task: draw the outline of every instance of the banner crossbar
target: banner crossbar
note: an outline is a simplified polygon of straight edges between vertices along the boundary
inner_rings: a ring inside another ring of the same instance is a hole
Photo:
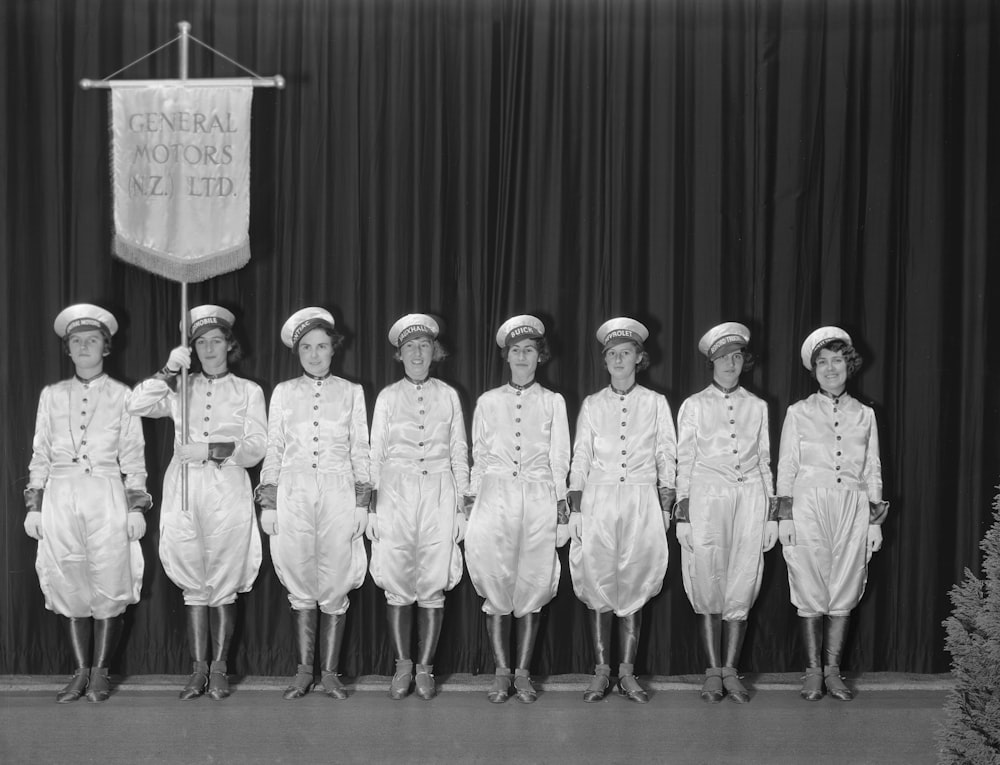
[[[109,89],[112,85],[112,79],[149,57],[178,42],[181,48],[180,78],[113,81],[116,86],[137,87],[144,87],[182,81],[190,87],[213,86],[224,86],[234,84],[249,84],[253,87],[271,87],[283,90],[286,81],[280,74],[268,77],[260,75],[218,50],[190,34],[190,23],[183,21],[178,23],[180,33],[175,37],[104,78],[96,79],[83,78],[78,83],[83,90],[98,89]],[[250,78],[223,78],[187,79],[188,47],[189,40],[195,42],[207,50],[249,74]]]

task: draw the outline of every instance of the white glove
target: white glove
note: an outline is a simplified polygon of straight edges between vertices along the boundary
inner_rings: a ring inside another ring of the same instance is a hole
[[[456,544],[462,542],[465,538],[467,531],[468,522],[464,513],[460,511],[456,513],[454,528],[454,540]]]
[[[43,536],[42,527],[42,515],[40,511],[32,511],[27,513],[24,522],[24,527],[26,534],[36,540],[42,540]]]
[[[568,526],[570,533],[570,537],[572,541],[578,544],[582,543],[582,513],[578,512],[571,512],[569,518]]]
[[[368,524],[368,517],[367,506],[356,506],[354,513],[355,528],[352,534],[352,541],[358,539],[365,534]]]
[[[277,514],[275,510],[263,510],[261,513],[260,519],[262,530],[269,536],[273,536],[278,534],[277,519]]]
[[[873,554],[881,549],[883,542],[883,535],[881,525],[873,525],[868,525],[867,542],[867,559],[869,560]]]
[[[144,535],[146,531],[146,522],[144,516],[141,512],[127,512],[127,530],[129,541],[135,541],[141,539]]]
[[[372,542],[379,540],[379,535],[377,514],[373,513],[369,513],[368,523],[365,532],[365,536]]]
[[[202,462],[207,461],[209,457],[209,443],[189,443],[187,444],[180,444],[175,447],[174,453],[181,463]]]
[[[186,346],[177,346],[170,353],[165,367],[168,372],[177,373],[182,369],[189,369],[191,364],[191,349]]]
[[[689,553],[693,553],[693,535],[690,522],[678,522],[675,526],[676,537],[681,547]]]
[[[794,546],[796,542],[794,521],[790,519],[786,520],[780,520],[779,523],[778,532],[779,540],[783,546]]]
[[[765,525],[762,547],[762,551],[766,552],[772,549],[777,542],[778,534],[778,521],[768,521]]]
[[[558,524],[557,527],[556,548],[562,548],[570,539],[571,533],[570,523]]]

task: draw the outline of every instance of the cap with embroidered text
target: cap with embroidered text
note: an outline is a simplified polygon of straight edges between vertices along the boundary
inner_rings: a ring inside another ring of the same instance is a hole
[[[648,336],[648,329],[641,323],[629,317],[616,317],[605,322],[597,329],[596,338],[602,345],[605,351],[612,347],[625,342],[635,342],[641,349]]]
[[[725,322],[714,327],[704,334],[698,343],[698,350],[712,361],[726,355],[730,352],[747,346],[750,339],[750,331],[745,325],[735,322]]]
[[[282,327],[280,335],[282,341],[288,348],[294,348],[298,342],[306,333],[318,327],[322,327],[332,330],[335,326],[334,318],[327,310],[317,307],[306,307],[295,312],[288,318]]]
[[[507,347],[526,339],[538,339],[544,337],[545,333],[544,323],[535,316],[524,314],[511,317],[502,323],[497,332],[495,337],[497,345],[501,348]]]
[[[403,316],[392,325],[388,333],[389,342],[394,346],[399,347],[407,341],[420,337],[427,337],[431,339],[436,339],[440,331],[439,323],[430,315],[419,313],[411,313]]]
[[[221,306],[209,304],[205,304],[191,309],[189,313],[189,342],[193,342],[200,337],[215,328],[231,330],[235,322],[234,314]]]
[[[800,354],[803,365],[806,369],[812,370],[812,359],[816,352],[832,342],[839,340],[849,346],[853,345],[850,335],[841,328],[834,326],[825,326],[811,332],[803,343]]]
[[[61,311],[55,319],[53,327],[56,334],[60,337],[64,338],[75,332],[89,330],[97,330],[106,332],[111,337],[118,331],[118,325],[114,316],[108,311],[96,305],[82,303],[69,306]]]

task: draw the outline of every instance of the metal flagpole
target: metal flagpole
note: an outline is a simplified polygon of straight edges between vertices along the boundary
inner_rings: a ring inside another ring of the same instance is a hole
[[[181,445],[187,445],[189,441],[188,414],[188,370],[182,366],[180,381],[179,402],[181,433]],[[182,82],[188,79],[188,66],[190,22],[182,21],[177,24],[180,33],[179,46],[179,78]],[[180,323],[181,339],[181,345],[187,345],[189,328],[188,289],[188,281],[180,281],[180,303],[182,318]],[[189,474],[186,460],[181,466],[181,507],[182,513],[188,514],[188,482]]]

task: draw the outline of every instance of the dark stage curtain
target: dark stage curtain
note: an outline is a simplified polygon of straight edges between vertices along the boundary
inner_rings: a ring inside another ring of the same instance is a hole
[[[270,388],[299,371],[277,336],[283,319],[304,304],[328,306],[350,338],[335,369],[365,386],[370,408],[379,389],[401,375],[384,335],[394,318],[413,309],[439,314],[453,355],[438,372],[461,391],[469,423],[476,397],[505,377],[492,333],[506,316],[527,310],[547,323],[556,357],[543,370],[544,382],[565,396],[573,419],[584,396],[606,384],[593,332],[610,315],[630,314],[650,326],[653,364],[641,381],[667,395],[673,409],[710,379],[694,344],[706,329],[724,319],[749,323],[760,362],[745,383],[769,402],[775,446],[786,406],[814,389],[797,356],[802,338],[819,324],[839,323],[854,335],[867,362],[853,389],[878,411],[890,519],[852,628],[847,670],[945,671],[941,622],[948,612],[947,591],[967,566],[976,569],[998,467],[997,355],[998,230],[1000,19],[989,0],[923,2],[850,0],[204,0],[14,0],[0,8],[0,240],[2,427],[0,558],[0,673],[59,673],[71,669],[61,621],[45,610],[33,566],[35,546],[20,527],[35,408],[42,385],[71,374],[50,324],[61,306],[94,301],[113,309],[122,324],[110,365],[113,374],[132,384],[160,367],[177,339],[179,288],[111,258],[107,93],[80,91],[78,78],[105,76],[175,36],[177,21],[190,20],[194,36],[264,74],[283,73],[288,89],[255,93],[250,265],[190,289],[192,304],[217,301],[235,309],[248,356],[238,371]],[[186,672],[181,596],[158,564],[155,508],[143,546],[148,566],[141,603],[128,611],[129,629],[115,670],[132,673]],[[293,671],[291,618],[284,593],[266,557],[254,591],[240,599],[242,622],[232,666],[239,672],[281,675]],[[667,675],[702,671],[694,619],[682,588],[673,533],[664,592],[647,606],[637,671]],[[747,671],[790,671],[802,666],[783,558],[771,551],[743,662]],[[565,550],[559,595],[546,611],[534,669],[538,673],[590,670],[584,609],[573,596]],[[492,671],[479,601],[467,577],[449,597],[436,671]],[[347,674],[391,671],[381,594],[369,579],[352,599],[343,668]],[[147,462],[155,500],[171,448],[168,422],[147,422]],[[129,77],[174,77],[176,46],[131,69]],[[191,76],[232,76],[237,70],[193,45]]]

